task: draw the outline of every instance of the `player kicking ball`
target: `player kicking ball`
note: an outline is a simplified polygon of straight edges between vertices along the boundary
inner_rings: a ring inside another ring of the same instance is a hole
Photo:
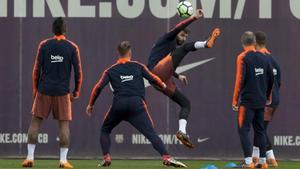
[[[34,163],[34,153],[37,141],[38,132],[44,119],[48,118],[50,112],[52,111],[54,118],[58,121],[59,125],[60,158],[59,168],[74,168],[67,160],[67,156],[70,139],[69,123],[72,119],[71,100],[78,99],[82,82],[82,74],[79,50],[78,46],[66,39],[64,35],[66,32],[66,26],[62,18],[57,18],[53,23],[53,32],[55,36],[41,42],[39,46],[33,70],[33,92],[34,102],[32,108],[32,120],[28,132],[28,153],[27,158],[22,162],[22,167],[33,167]],[[75,88],[71,96],[69,93],[69,86],[72,66],[74,70]]]
[[[88,116],[92,115],[94,105],[97,98],[100,94],[103,88],[110,82],[114,90],[113,94],[114,94],[112,105],[105,117],[101,130],[100,141],[104,157],[103,162],[98,166],[106,167],[111,165],[110,146],[111,148],[110,132],[122,121],[127,121],[144,135],[151,142],[154,149],[159,152],[162,157],[164,165],[176,167],[186,167],[186,165],[171,158],[162,141],[154,130],[153,126],[153,122],[148,111],[145,99],[145,90],[143,78],[146,78],[150,83],[158,86],[162,89],[166,88],[166,84],[160,80],[157,76],[152,73],[142,64],[131,60],[132,55],[130,43],[127,41],[119,43],[118,48],[119,58],[116,64],[105,70],[100,79],[93,89],[90,97],[89,104],[87,107],[86,112]]]
[[[176,86],[173,80],[173,76],[181,81],[186,85],[188,84],[187,77],[183,75],[180,75],[175,72],[177,68],[188,53],[203,48],[210,48],[214,46],[215,41],[220,34],[220,29],[216,28],[213,30],[209,38],[205,41],[200,41],[185,43],[187,39],[189,32],[186,28],[190,24],[198,19],[204,15],[201,9],[197,9],[195,13],[191,16],[178,24],[175,28],[158,39],[151,51],[148,61],[148,68],[165,82],[168,88],[160,90],[167,96],[181,107],[179,115],[179,130],[176,134],[177,138],[186,146],[190,148],[194,148],[194,144],[190,140],[188,136],[186,131],[187,121],[189,114],[191,110],[191,104],[189,100]]]

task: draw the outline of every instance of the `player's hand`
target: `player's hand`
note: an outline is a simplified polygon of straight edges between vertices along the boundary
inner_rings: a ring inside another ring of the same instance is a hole
[[[266,105],[268,106],[272,104],[272,100],[267,100]]]
[[[198,19],[204,15],[202,14],[204,14],[202,9],[197,9],[192,16],[196,18],[197,19]]]
[[[186,76],[184,75],[180,75],[179,74],[178,79],[186,85],[188,85],[188,80]]]
[[[33,93],[33,97],[32,95],[33,101],[34,101],[37,95],[37,90],[34,90]]]
[[[163,84],[163,89],[166,89],[167,87],[167,86],[164,82]]]
[[[88,105],[86,109],[86,112],[87,116],[91,117],[93,112],[94,107],[90,105]]]
[[[239,108],[240,107],[236,105],[232,105],[232,109],[234,112],[238,112]]]
[[[79,99],[79,95],[75,96],[74,94],[70,94],[70,98],[71,102],[72,102]]]

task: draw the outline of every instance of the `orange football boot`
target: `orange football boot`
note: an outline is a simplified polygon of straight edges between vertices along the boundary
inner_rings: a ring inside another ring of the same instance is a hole
[[[60,168],[69,169],[73,169],[74,167],[68,162],[64,163],[60,162],[59,167]]]
[[[206,48],[212,48],[214,44],[216,39],[219,37],[221,32],[219,28],[215,28],[212,32],[205,45]]]
[[[22,167],[25,168],[32,168],[34,163],[34,161],[32,160],[25,159],[22,163]]]
[[[267,169],[268,169],[268,164],[266,163],[262,163],[264,164],[258,164],[257,163],[256,168]]]
[[[241,168],[250,169],[255,169],[255,164],[253,163],[249,164],[243,164]]]

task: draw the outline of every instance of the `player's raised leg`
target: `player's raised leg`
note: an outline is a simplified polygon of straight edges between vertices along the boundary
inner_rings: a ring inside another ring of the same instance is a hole
[[[195,51],[202,48],[212,48],[214,44],[216,39],[219,37],[221,32],[219,28],[215,28],[212,32],[209,38],[205,41],[201,41],[189,42],[184,44],[188,35],[188,32],[186,31],[181,31],[177,36],[177,42],[178,44],[182,44],[183,45],[179,47],[174,50],[171,54],[174,67],[174,71],[178,67],[185,56],[190,52]]]
[[[28,132],[28,140],[27,149],[28,153],[26,159],[23,161],[22,166],[23,167],[27,168],[29,167],[33,167],[34,163],[34,153],[37,141],[38,133],[39,130],[43,120],[41,120],[43,119],[38,117],[32,116],[32,118],[30,126]]]

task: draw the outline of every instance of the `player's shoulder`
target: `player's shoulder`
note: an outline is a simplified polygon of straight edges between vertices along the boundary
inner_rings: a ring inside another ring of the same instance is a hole
[[[119,69],[119,65],[120,66],[123,64],[119,64],[117,61],[117,63],[115,63],[105,69],[104,72],[108,73],[114,70]]]
[[[246,58],[244,57],[246,57],[251,53],[248,51],[244,51],[240,53],[239,53],[237,57],[237,60],[242,60]]]
[[[75,49],[78,49],[79,51],[79,46],[73,41],[70,40],[66,38],[65,41],[67,43],[72,47]]]
[[[144,67],[146,67],[146,65],[138,61],[130,61],[129,63],[139,66]]]
[[[45,39],[40,41],[38,46],[41,47],[46,45],[51,42],[52,39],[53,41],[53,38],[47,38]]]

